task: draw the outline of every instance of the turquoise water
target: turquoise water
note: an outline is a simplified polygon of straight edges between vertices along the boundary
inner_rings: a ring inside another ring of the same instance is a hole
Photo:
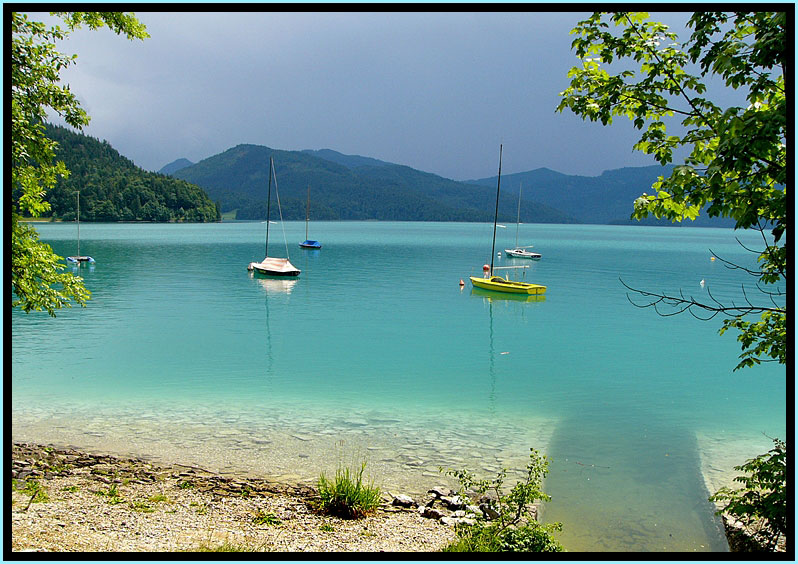
[[[80,249],[98,262],[78,269],[93,297],[88,307],[62,310],[56,317],[12,311],[13,439],[47,441],[196,463],[222,471],[242,470],[286,480],[310,481],[349,458],[365,458],[376,480],[390,491],[420,492],[445,481],[438,467],[467,467],[486,476],[504,466],[523,471],[530,446],[552,458],[545,489],[554,499],[543,508],[543,520],[563,522],[562,543],[574,551],[716,551],[728,549],[707,500],[707,487],[730,480],[730,467],[770,448],[769,436],[786,436],[785,368],[770,364],[733,373],[740,350],[733,334],[717,335],[720,319],[704,323],[686,315],[665,318],[631,305],[619,278],[637,288],[721,299],[738,297],[741,282],[753,289],[751,277],[710,259],[710,250],[727,259],[752,266],[755,260],[734,239],[756,248],[757,235],[717,229],[610,226],[521,225],[521,239],[543,254],[543,260],[499,259],[500,264],[529,265],[525,279],[549,286],[545,300],[523,301],[472,289],[468,280],[489,260],[492,224],[314,222],[310,233],[325,245],[320,251],[301,250],[304,222],[285,223],[291,261],[303,271],[298,280],[270,280],[249,274],[247,263],[264,258],[264,224],[254,222],[203,225],[82,224]],[[74,253],[74,225],[36,224],[42,238],[62,256]],[[515,229],[499,230],[497,250],[514,244]],[[274,229],[269,254],[285,255],[281,231]]]

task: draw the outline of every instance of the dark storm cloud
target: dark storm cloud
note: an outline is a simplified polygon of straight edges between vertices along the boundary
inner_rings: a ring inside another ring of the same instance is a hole
[[[196,162],[244,142],[284,149],[329,149],[383,159],[458,180],[495,175],[499,143],[505,144],[504,170],[510,173],[544,167],[567,173],[594,175],[611,168],[652,164],[651,158],[631,151],[637,133],[625,122],[608,129],[555,111],[559,93],[568,85],[567,71],[578,62],[570,48],[570,30],[584,13],[153,13],[139,12],[136,16],[147,26],[151,39],[130,41],[105,30],[76,32],[58,47],[65,52],[78,54],[77,64],[62,74],[93,119],[85,133],[106,140],[141,167],[154,170],[182,156]]]

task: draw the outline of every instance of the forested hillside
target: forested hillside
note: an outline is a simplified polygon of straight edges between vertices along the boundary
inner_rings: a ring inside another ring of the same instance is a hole
[[[495,190],[448,179],[406,167],[363,157],[342,155],[333,151],[284,151],[256,145],[239,145],[226,151],[174,172],[174,176],[201,186],[214,201],[219,201],[223,212],[237,209],[237,219],[262,219],[266,216],[269,158],[274,158],[278,190],[272,192],[273,207],[279,194],[284,219],[304,219],[308,185],[311,192],[311,218],[316,219],[434,221],[493,221]],[[556,209],[540,204],[530,197],[522,203],[522,222],[574,223],[574,219]],[[515,221],[517,213],[517,194],[503,193],[500,209],[500,221]]]
[[[220,217],[219,210],[202,189],[185,181],[140,169],[133,162],[121,155],[107,142],[74,132],[64,127],[48,125],[45,134],[59,144],[55,158],[64,162],[70,171],[69,177],[59,179],[56,185],[47,192],[46,198],[50,203],[53,218],[65,220],[74,220],[77,205],[75,192],[80,191],[80,221],[154,221],[158,222],[177,221],[202,222],[218,221]]]
[[[633,209],[633,201],[645,192],[652,193],[651,187],[660,175],[669,176],[674,166],[655,165],[646,167],[629,167],[604,171],[600,176],[586,176],[568,175],[544,168],[502,176],[502,186],[523,187],[523,197],[540,201],[578,219],[582,223],[600,224],[663,225],[675,225],[666,219],[658,220],[652,217],[642,221],[630,219]],[[733,227],[734,220],[719,218],[711,218],[706,214],[702,214],[694,221],[683,224],[689,226]],[[496,186],[496,176],[468,182],[487,186]]]

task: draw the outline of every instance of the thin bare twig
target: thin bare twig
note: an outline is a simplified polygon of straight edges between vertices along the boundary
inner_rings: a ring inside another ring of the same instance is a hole
[[[747,305],[738,305],[734,303],[726,305],[715,298],[707,288],[707,292],[714,305],[700,302],[691,296],[687,298],[680,289],[679,296],[673,296],[662,293],[656,293],[634,288],[627,284],[619,277],[621,284],[631,292],[644,297],[652,299],[646,303],[636,303],[627,292],[627,300],[636,307],[641,308],[653,307],[659,316],[666,317],[675,316],[687,311],[698,319],[706,321],[711,319],[721,313],[737,317],[768,312],[781,313],[786,313],[786,308],[778,305],[774,302],[774,307],[769,307],[754,305],[748,298],[743,285],[743,293]],[[694,310],[698,310],[709,314],[708,317],[698,315]],[[673,307],[673,311],[663,311],[661,306]]]

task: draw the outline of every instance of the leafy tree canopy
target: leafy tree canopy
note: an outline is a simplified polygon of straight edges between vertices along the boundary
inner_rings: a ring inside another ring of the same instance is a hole
[[[633,217],[640,219],[652,215],[678,221],[695,218],[705,205],[708,215],[734,218],[737,228],[761,231],[763,250],[757,251],[759,271],[728,263],[731,268],[740,268],[757,278],[758,295],[765,303],[754,304],[743,288],[743,301],[726,305],[719,302],[701,303],[689,297],[659,295],[626,287],[653,300],[642,307],[666,304],[676,308],[675,313],[698,310],[726,316],[720,334],[731,328],[738,328],[743,351],[736,369],[769,360],[787,363],[786,294],[776,284],[787,279],[787,194],[792,177],[788,175],[786,145],[788,103],[785,90],[788,14],[780,12],[696,12],[687,23],[693,32],[687,42],[679,46],[676,35],[661,23],[648,21],[646,13],[620,12],[610,14],[596,13],[576,26],[572,45],[583,64],[570,70],[571,85],[562,93],[558,111],[569,109],[579,116],[608,126],[615,117],[626,116],[642,134],[635,148],[653,156],[662,164],[671,163],[676,148],[685,148],[690,151],[683,164],[674,167],[668,178],[661,177],[653,185],[653,194],[644,193],[634,203]],[[757,528],[771,550],[785,534],[786,443],[776,440],[776,449],[735,468],[750,474],[739,479],[745,489],[723,488],[710,499],[725,503],[724,510]],[[720,78],[727,88],[743,93],[748,106],[723,108],[705,96],[708,77]],[[676,135],[665,126],[677,118]],[[746,321],[745,315],[760,314],[760,321]]]
[[[749,295],[744,296],[745,305],[699,304],[681,297],[659,296],[670,304],[691,310],[695,307],[727,315],[721,333],[732,327],[739,329],[743,352],[738,368],[770,359],[786,363],[786,310],[783,291],[765,288],[786,279],[788,254],[786,245],[788,176],[786,146],[788,104],[785,91],[787,63],[787,14],[782,12],[696,12],[687,23],[693,33],[683,46],[665,24],[649,21],[646,12],[595,13],[574,28],[572,46],[583,64],[570,70],[570,86],[562,92],[558,112],[568,109],[585,119],[610,125],[615,117],[627,117],[642,134],[634,148],[652,155],[662,165],[672,162],[675,148],[687,148],[690,152],[683,164],[675,166],[668,178],[661,177],[652,185],[653,194],[644,193],[634,202],[633,217],[639,219],[651,215],[677,221],[695,218],[704,207],[708,215],[733,218],[737,227],[762,231],[763,249],[758,253],[759,271],[748,271],[758,279],[757,285],[766,304],[752,305]],[[720,78],[727,87],[744,94],[748,106],[723,108],[705,96],[708,77]],[[760,322],[751,323],[742,317],[760,313]]]
[[[12,43],[11,48],[11,117],[12,159],[11,245],[13,306],[20,307],[25,311],[46,310],[53,316],[56,309],[69,305],[71,299],[83,306],[89,295],[80,278],[61,272],[65,267],[49,246],[38,240],[37,231],[19,222],[20,215],[39,216],[50,209],[45,195],[59,177],[69,176],[64,162],[54,162],[55,143],[44,135],[44,127],[47,111],[54,111],[70,125],[79,129],[88,124],[89,118],[68,86],[60,84],[59,72],[75,62],[76,56],[68,56],[56,51],[55,41],[65,39],[69,32],[85,24],[93,30],[106,25],[115,32],[131,39],[148,37],[144,26],[132,15],[119,12],[56,12],[67,25],[67,31],[30,20],[25,13],[11,12]]]

